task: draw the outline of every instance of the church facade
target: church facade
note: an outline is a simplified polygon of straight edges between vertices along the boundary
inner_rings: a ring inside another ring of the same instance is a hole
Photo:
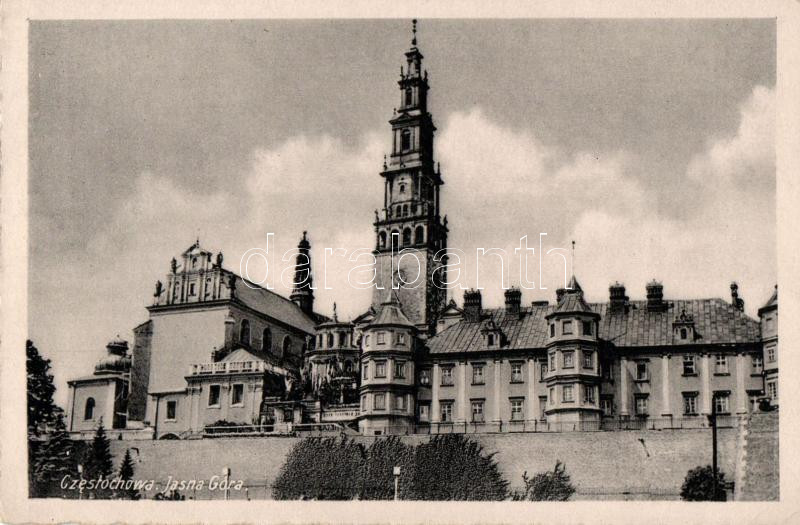
[[[134,329],[134,346],[117,339],[108,344],[109,357],[97,365],[93,375],[69,381],[69,429],[77,436],[89,436],[100,422],[124,439],[185,439],[244,433],[260,435],[331,431],[372,435],[453,432],[516,432],[614,430],[628,428],[681,428],[706,426],[709,413],[732,417],[777,406],[777,290],[759,313],[759,321],[746,315],[735,282],[731,286],[731,299],[672,299],[659,281],[646,284],[646,300],[629,300],[624,284],[611,284],[607,302],[588,303],[576,276],[550,301],[523,303],[521,289],[508,289],[502,308],[484,308],[480,290],[465,291],[461,305],[446,296],[446,258],[436,254],[447,249],[448,224],[439,204],[444,179],[434,156],[434,123],[428,108],[429,84],[415,30],[398,82],[400,103],[389,122],[393,146],[380,171],[384,203],[373,220],[377,284],[369,310],[351,321],[315,313],[309,240],[305,232],[298,245],[293,290],[289,299],[250,282],[223,266],[223,254],[210,252],[196,242],[171,261],[165,281],[157,281],[148,320]],[[419,277],[421,285],[403,286]]]

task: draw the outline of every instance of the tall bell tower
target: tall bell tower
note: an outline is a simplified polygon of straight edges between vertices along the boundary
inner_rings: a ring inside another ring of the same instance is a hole
[[[392,152],[385,161],[381,175],[384,180],[384,199],[382,212],[376,211],[375,231],[376,235],[377,283],[379,288],[374,290],[372,302],[374,307],[380,307],[388,287],[397,287],[396,294],[403,312],[422,334],[429,332],[435,323],[436,315],[445,307],[446,291],[441,283],[446,280],[443,266],[447,260],[434,261],[435,254],[447,247],[447,219],[440,214],[440,189],[443,183],[440,170],[434,163],[434,134],[436,129],[428,109],[428,74],[422,68],[423,55],[417,46],[416,23],[414,19],[411,47],[405,54],[406,66],[401,65],[399,82],[400,104],[390,121],[392,136]]]

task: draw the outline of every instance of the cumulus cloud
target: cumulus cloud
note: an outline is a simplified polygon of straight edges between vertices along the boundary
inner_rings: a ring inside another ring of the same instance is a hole
[[[691,203],[689,213],[679,218],[660,216],[655,205],[663,196],[640,175],[636,155],[622,150],[566,152],[544,144],[529,130],[511,129],[493,121],[479,109],[451,114],[444,122],[436,143],[445,181],[442,205],[450,220],[450,245],[467,253],[463,285],[474,286],[479,268],[486,305],[502,305],[499,264],[490,256],[477,261],[476,248],[501,248],[507,250],[506,284],[519,284],[519,268],[514,250],[523,234],[538,253],[529,260],[529,277],[549,290],[525,291],[524,300],[553,299],[555,289],[563,280],[563,258],[544,256],[541,283],[539,279],[539,232],[546,233],[543,249],[563,248],[568,258],[569,240],[577,240],[576,271],[591,300],[605,300],[610,281],[624,280],[632,297],[643,296],[645,282],[654,276],[663,281],[668,296],[727,296],[728,281],[737,279],[749,307],[766,297],[775,278],[774,153],[774,90],[758,87],[742,106],[737,132],[711,139],[669,189]],[[104,343],[117,332],[131,338],[130,328],[145,318],[155,279],[164,279],[170,261],[199,236],[206,247],[226,253],[226,266],[238,271],[239,259],[249,248],[266,246],[266,233],[274,233],[277,253],[294,248],[303,230],[310,231],[319,309],[328,313],[335,299],[343,316],[356,316],[369,304],[370,294],[347,287],[347,273],[356,263],[324,252],[325,247],[352,250],[374,246],[373,210],[382,205],[383,190],[379,172],[389,133],[378,131],[366,133],[354,147],[331,135],[291,137],[273,147],[253,151],[249,172],[231,178],[245,182],[212,187],[179,188],[167,174],[141,173],[129,198],[119,203],[113,221],[90,240],[83,258],[45,263],[42,277],[59,274],[63,283],[40,309],[40,317],[54,311],[67,312],[51,321],[44,347],[66,346],[99,359]],[[68,361],[56,363],[60,379],[85,373],[89,358],[76,358],[72,352]],[[276,282],[278,292],[289,292]],[[460,301],[460,289],[451,293]]]

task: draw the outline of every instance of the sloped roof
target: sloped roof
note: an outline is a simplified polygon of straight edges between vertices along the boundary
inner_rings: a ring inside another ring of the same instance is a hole
[[[697,300],[670,300],[666,311],[661,312],[647,311],[646,301],[630,301],[626,311],[611,313],[609,303],[593,303],[588,305],[592,311],[600,315],[599,326],[599,338],[621,348],[628,347],[673,346],[672,323],[682,310],[693,316],[699,344],[719,344],[752,343],[760,341],[759,323],[722,299],[701,299]],[[429,339],[426,343],[432,354],[486,351],[480,331],[486,319],[491,319],[505,335],[508,343],[500,351],[544,348],[548,340],[546,316],[554,311],[554,305],[536,305],[522,309],[522,315],[507,315],[504,308],[483,310],[481,323],[462,320]]]
[[[414,326],[403,312],[399,302],[394,291],[390,290],[388,299],[381,305],[378,314],[369,326],[399,326],[413,328]]]
[[[775,288],[770,298],[759,310],[759,316],[762,311],[768,310],[770,309],[777,308],[778,302],[778,288],[775,284]]]
[[[220,362],[233,362],[256,361],[265,361],[262,353],[258,352],[250,351],[244,348],[239,348],[234,350],[223,358]]]
[[[552,313],[572,313],[576,312],[581,313],[595,313],[591,307],[586,303],[583,297],[583,293],[579,291],[566,291]]]
[[[304,312],[292,301],[272,291],[260,287],[252,283],[246,284],[240,276],[236,275],[236,287],[235,294],[238,299],[247,306],[257,311],[261,312],[282,322],[310,334],[314,332],[316,321]]]

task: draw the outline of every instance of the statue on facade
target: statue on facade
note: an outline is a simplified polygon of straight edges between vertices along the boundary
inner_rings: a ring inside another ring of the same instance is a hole
[[[176,273],[177,269],[177,260],[173,257],[171,261],[171,271],[174,275]]]
[[[163,283],[159,280],[157,280],[155,290],[154,297],[158,297],[161,295],[162,291]]]
[[[223,255],[221,251],[217,254],[216,259],[216,266],[221,268],[222,267],[223,259]]]
[[[228,287],[230,291],[231,298],[234,296],[236,287],[236,277],[234,274],[230,274],[228,281]]]

